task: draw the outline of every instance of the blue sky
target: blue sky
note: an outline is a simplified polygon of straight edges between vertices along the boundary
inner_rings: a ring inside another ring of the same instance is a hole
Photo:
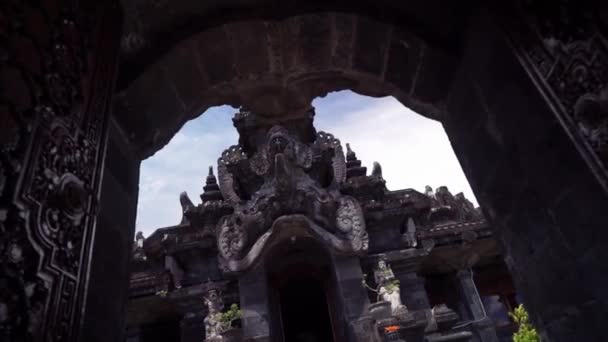
[[[364,97],[348,90],[329,94],[312,102],[316,110],[315,125],[317,129],[331,133],[344,144],[348,141],[370,173],[374,161],[380,162],[389,190],[412,188],[422,192],[427,184],[435,188],[446,184],[452,193],[464,192],[466,197],[477,203],[443,128],[439,122],[424,117],[410,110],[391,97],[378,98]],[[156,229],[177,224],[181,219],[181,208],[179,202],[179,193],[186,190],[194,203],[198,205],[209,165],[215,166],[220,153],[229,146],[237,143],[238,137],[231,120],[237,109],[227,106],[210,108],[202,115],[186,123],[167,145],[151,157],[142,162],[140,174],[140,186],[136,230],[143,231],[146,237]]]

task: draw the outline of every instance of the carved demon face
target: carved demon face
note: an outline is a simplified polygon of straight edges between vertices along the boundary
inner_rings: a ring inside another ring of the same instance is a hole
[[[283,127],[278,126],[274,126],[269,130],[268,135],[268,145],[270,154],[273,156],[280,153],[285,153],[288,147],[291,143],[288,133]]]

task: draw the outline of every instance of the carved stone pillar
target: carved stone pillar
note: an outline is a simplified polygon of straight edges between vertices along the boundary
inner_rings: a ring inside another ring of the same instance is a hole
[[[242,316],[242,320],[243,341],[270,341],[270,331],[269,314],[270,310],[268,288],[267,274],[265,269],[261,264],[259,266],[249,270],[240,276],[238,281],[239,285],[239,291]]]
[[[337,256],[332,256],[334,264],[334,273],[336,285],[336,289],[337,301],[341,310],[342,319],[337,321],[345,322],[347,326],[345,330],[336,334],[338,340],[353,342],[371,342],[379,340],[375,327],[374,321],[369,312],[369,299],[367,295],[366,290],[362,285],[363,277],[359,258],[355,256]]]
[[[457,272],[457,276],[460,292],[467,309],[471,316],[472,328],[477,335],[479,341],[484,342],[498,342],[498,338],[492,320],[487,316],[482,302],[473,279],[473,272],[469,269],[462,269]]]

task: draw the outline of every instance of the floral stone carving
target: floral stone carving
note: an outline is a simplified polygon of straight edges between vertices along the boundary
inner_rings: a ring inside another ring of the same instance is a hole
[[[231,147],[224,152],[218,162],[218,172],[221,190],[224,198],[232,204],[234,213],[221,219],[216,228],[221,267],[226,271],[234,272],[241,271],[248,267],[257,259],[267,240],[274,233],[273,224],[280,218],[290,217],[308,227],[309,231],[339,252],[346,253],[361,253],[367,251],[368,241],[363,214],[358,202],[354,198],[342,195],[337,188],[344,179],[346,174],[345,158],[339,141],[330,134],[321,132],[316,133],[316,140],[310,144],[303,143],[297,136],[281,126],[274,126],[267,131],[265,139],[250,158],[240,145]],[[261,184],[252,194],[247,194],[243,182],[256,177],[261,180]],[[313,173],[313,162],[315,171],[330,170],[321,177],[318,172]]]

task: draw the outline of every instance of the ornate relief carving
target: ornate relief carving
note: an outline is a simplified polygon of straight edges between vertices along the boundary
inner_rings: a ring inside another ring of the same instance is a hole
[[[52,258],[50,263],[69,273],[73,276],[77,276],[80,263],[83,235],[85,231],[85,214],[89,211],[93,193],[91,188],[97,147],[79,134],[73,136],[65,126],[56,124],[49,134],[44,137],[39,150],[32,182],[25,193],[29,202],[39,208],[36,216],[42,243],[50,249]]]
[[[364,219],[360,205],[353,197],[347,196],[339,197],[339,205],[336,216],[336,226],[340,232],[344,234],[350,242],[351,240],[353,244],[353,250],[368,250],[368,237],[366,232]]]
[[[345,175],[345,164],[340,142],[328,133],[318,133],[315,141],[309,145],[301,142],[297,136],[281,126],[274,126],[267,131],[265,140],[251,158],[247,158],[242,149],[234,146],[225,151],[219,161],[222,190],[226,198],[233,198],[234,213],[220,220],[217,227],[217,241],[220,254],[220,264],[226,270],[235,272],[247,268],[257,257],[271,233],[273,225],[281,218],[292,217],[294,223],[306,225],[309,230],[341,252],[352,253],[365,252],[368,247],[368,240],[361,208],[354,198],[340,195],[338,187],[339,178],[343,179]],[[262,177],[264,181],[250,196],[239,196],[235,181],[237,172],[244,173],[253,173]],[[334,179],[324,188],[314,175],[309,174],[314,160],[333,170],[332,175]],[[241,168],[233,167],[240,162]]]
[[[587,94],[580,97],[575,104],[574,112],[574,116],[582,133],[587,139],[592,148],[600,154],[601,160],[608,161],[608,87],[606,87],[598,95],[594,94]]]
[[[606,111],[603,120],[586,120],[584,115],[577,113],[577,105],[582,99],[601,96],[600,92],[608,86],[608,41],[599,10],[571,0],[560,0],[554,3],[548,3],[536,0],[523,1],[523,7],[531,32],[528,37],[520,35],[515,37],[516,43],[520,46],[526,60],[549,89],[550,95],[557,104],[557,109],[567,117],[566,122],[572,122],[573,130],[577,130],[588,144],[589,152],[597,156],[596,160],[601,164],[605,179],[608,166],[608,154],[604,139],[599,138],[605,130]]]
[[[222,195],[226,201],[233,203],[239,203],[240,198],[236,191],[236,185],[232,174],[228,168],[238,165],[239,162],[247,159],[245,153],[239,145],[233,145],[224,151],[218,161],[218,179]],[[264,166],[257,165],[253,168],[256,173],[261,172]]]
[[[108,44],[96,46],[101,51],[92,51],[88,44],[94,21],[87,13],[76,11],[76,2],[66,0],[52,3],[25,3],[15,2],[8,6],[0,6],[0,17],[11,20],[0,25],[11,40],[2,40],[0,62],[1,88],[12,90],[0,93],[0,121],[9,125],[0,129],[0,229],[0,340],[15,341],[62,341],[77,340],[88,276],[87,262],[90,255],[95,214],[97,190],[100,179],[99,170],[103,156],[104,130],[112,80],[115,52]],[[104,28],[106,34],[118,33],[114,29]],[[41,22],[31,21],[34,17],[45,18]],[[107,14],[104,9],[96,15]]]
[[[345,181],[346,175],[346,161],[345,157],[340,141],[333,136],[332,134],[321,131],[317,133],[317,138],[313,146],[313,149],[317,149],[321,151],[329,150],[333,150],[334,154],[332,158],[332,165],[334,176],[334,178],[339,184]]]

